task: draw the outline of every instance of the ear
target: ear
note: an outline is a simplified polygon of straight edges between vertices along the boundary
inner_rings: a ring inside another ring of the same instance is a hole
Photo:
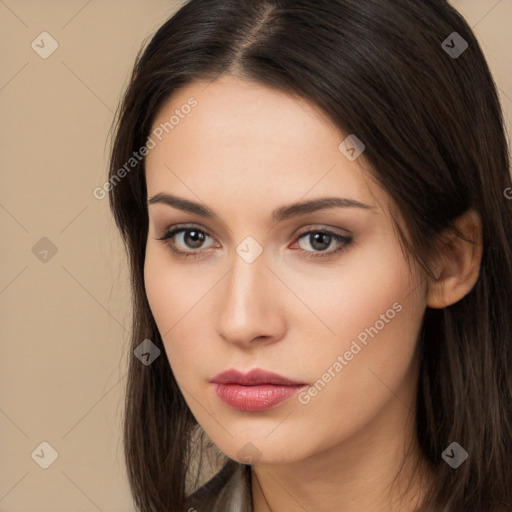
[[[444,231],[441,236],[440,253],[435,265],[437,278],[429,281],[427,292],[427,307],[441,309],[457,302],[470,292],[477,280],[479,275],[483,249],[481,220],[478,214],[473,210],[469,210],[454,221],[453,226]],[[466,240],[457,235],[457,229]]]

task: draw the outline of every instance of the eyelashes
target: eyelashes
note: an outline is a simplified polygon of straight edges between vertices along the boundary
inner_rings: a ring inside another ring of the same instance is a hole
[[[209,239],[213,239],[206,231],[195,226],[186,225],[188,226],[177,226],[166,230],[157,240],[164,243],[173,256],[182,259],[193,259],[203,257],[208,253],[211,253],[215,247],[210,247],[204,248],[200,247]],[[307,241],[312,250],[302,249],[293,249],[299,251],[304,258],[313,260],[321,258],[326,259],[330,258],[345,250],[352,241],[352,237],[341,235],[324,228],[318,229],[309,229],[299,234],[292,245],[298,246],[299,242],[303,240]],[[181,245],[186,247],[188,243],[192,245],[188,250],[184,250],[177,248],[176,238],[180,235],[181,240]],[[334,245],[335,249],[318,248],[318,244],[330,246]]]

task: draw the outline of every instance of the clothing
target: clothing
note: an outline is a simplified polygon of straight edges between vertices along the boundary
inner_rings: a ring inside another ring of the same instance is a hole
[[[229,459],[218,473],[192,494],[190,504],[197,512],[253,512],[251,485],[251,466],[239,463],[231,459]],[[189,512],[196,512],[192,510]]]

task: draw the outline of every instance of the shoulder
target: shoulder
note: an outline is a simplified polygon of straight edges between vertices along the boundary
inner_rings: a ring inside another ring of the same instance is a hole
[[[250,472],[250,466],[239,463],[230,459],[226,463],[219,472],[190,496],[189,501],[189,506],[199,512],[252,512],[252,502]]]

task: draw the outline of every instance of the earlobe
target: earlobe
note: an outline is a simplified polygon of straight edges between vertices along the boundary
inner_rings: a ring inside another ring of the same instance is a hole
[[[478,279],[483,251],[482,230],[481,220],[477,212],[469,210],[455,220],[452,227],[447,229],[441,238],[439,259],[436,263],[436,279],[429,282],[427,293],[427,306],[431,308],[440,309],[456,303],[471,291]],[[457,235],[457,230],[463,237]]]

